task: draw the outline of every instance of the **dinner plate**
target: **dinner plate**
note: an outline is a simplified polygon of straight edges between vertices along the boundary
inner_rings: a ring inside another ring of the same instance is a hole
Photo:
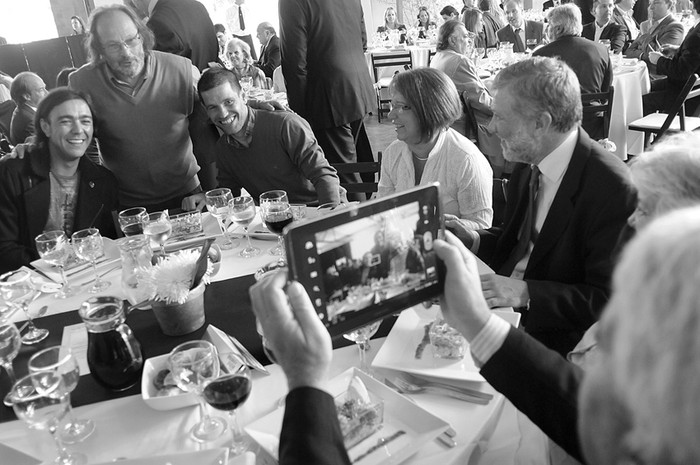
[[[468,352],[462,360],[434,358],[430,342],[425,347],[419,360],[415,358],[417,347],[422,344],[426,332],[426,328],[435,318],[440,306],[435,305],[429,309],[410,308],[402,312],[395,323],[387,338],[375,357],[372,366],[376,367],[394,369],[419,375],[447,379],[480,382],[485,381]],[[512,325],[517,327],[521,315],[511,310],[495,310],[493,311]]]
[[[238,457],[228,460],[229,451],[226,447],[206,450],[138,458],[128,459],[122,459],[108,462],[104,462],[94,465],[113,465],[117,463],[121,465],[190,465],[194,464],[201,465],[254,465],[255,461],[255,455],[251,453],[247,453]]]
[[[401,462],[419,450],[423,445],[437,437],[449,427],[447,423],[407,399],[359,370],[351,368],[329,381],[326,390],[335,397],[345,392],[353,376],[357,376],[362,380],[370,394],[384,400],[384,421],[381,429],[351,448],[348,452],[351,461],[355,464],[365,465],[394,464]],[[285,407],[280,407],[264,417],[247,426],[245,430],[274,460],[278,460],[279,437]],[[382,447],[375,447],[380,439],[390,438],[397,436]]]

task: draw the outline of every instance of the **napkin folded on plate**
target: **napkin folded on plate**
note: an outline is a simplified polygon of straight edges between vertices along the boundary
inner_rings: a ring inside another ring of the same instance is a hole
[[[209,325],[202,339],[209,341],[216,347],[223,366],[229,372],[234,372],[241,361],[246,364],[250,368],[265,374],[269,374],[262,364],[253,357],[238,340],[213,325]]]

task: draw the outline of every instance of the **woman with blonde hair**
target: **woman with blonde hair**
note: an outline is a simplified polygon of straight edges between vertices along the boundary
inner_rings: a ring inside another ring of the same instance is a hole
[[[232,66],[232,70],[240,82],[243,77],[252,77],[252,87],[266,88],[266,81],[264,73],[258,68],[253,65],[254,60],[252,59],[249,45],[245,42],[236,38],[232,38],[227,45],[227,56]]]
[[[389,7],[385,10],[384,17],[385,24],[377,28],[378,33],[387,33],[386,41],[389,39],[389,31],[396,30],[400,32],[400,43],[404,43],[406,39],[406,28],[404,24],[399,23],[395,9],[393,7]]]

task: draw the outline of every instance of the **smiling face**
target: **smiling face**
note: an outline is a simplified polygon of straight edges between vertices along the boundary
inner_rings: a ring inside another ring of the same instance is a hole
[[[236,42],[230,42],[227,47],[227,55],[230,61],[234,67],[239,68],[245,68],[247,64],[248,55],[245,50],[241,45]]]
[[[143,72],[145,61],[145,53],[136,24],[123,11],[114,10],[100,17],[96,30],[102,50],[102,55],[110,68],[117,78],[129,82],[134,80]]]
[[[79,160],[87,149],[92,139],[93,131],[93,118],[89,107],[85,101],[78,99],[73,99],[62,103],[53,108],[47,118],[40,121],[41,129],[48,138],[51,157],[64,162]]]
[[[396,14],[394,10],[392,9],[388,9],[385,14],[385,22],[392,25],[395,23],[396,19]]]
[[[506,2],[505,9],[506,17],[509,24],[513,27],[522,27],[523,22],[522,15],[522,6],[516,2],[512,1]]]
[[[391,110],[388,116],[393,121],[397,135],[397,139],[407,143],[409,146],[420,143],[423,137],[419,121],[414,111],[408,103],[405,97],[399,92],[395,90],[392,92],[391,105]]]
[[[227,135],[233,135],[239,133],[243,129],[248,116],[248,108],[242,97],[241,91],[233,87],[230,82],[225,83],[211,89],[201,92],[201,98],[209,119]]]
[[[429,20],[429,16],[426,10],[421,10],[418,15],[420,23],[423,24],[427,24]]]
[[[502,88],[495,93],[492,106],[493,116],[488,128],[500,137],[504,157],[507,161],[526,163],[534,163],[539,153],[539,144],[537,139],[533,134],[536,125],[531,119],[521,115],[514,111],[516,99],[509,88]]]

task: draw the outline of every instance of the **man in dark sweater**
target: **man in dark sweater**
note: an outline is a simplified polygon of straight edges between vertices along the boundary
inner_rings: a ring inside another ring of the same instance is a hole
[[[216,146],[216,158],[219,187],[229,187],[235,195],[239,195],[242,187],[257,201],[260,194],[268,190],[281,189],[287,192],[290,202],[310,204],[337,204],[341,202],[339,180],[335,170],[328,163],[307,122],[294,113],[261,111],[250,108],[242,97],[241,89],[234,74],[227,69],[213,68],[203,74],[198,84],[200,98],[210,119],[223,133]],[[204,194],[197,194],[185,199],[181,208],[189,210],[204,207]]]

